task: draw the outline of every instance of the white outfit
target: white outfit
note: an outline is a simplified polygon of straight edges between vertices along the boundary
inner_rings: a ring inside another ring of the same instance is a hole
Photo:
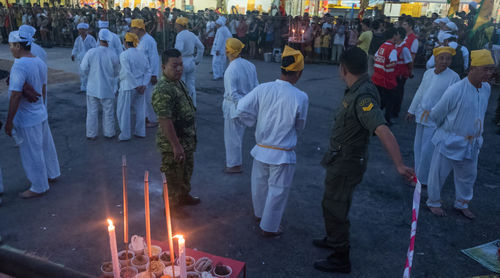
[[[158,52],[157,47],[156,41],[150,35],[146,33],[140,40],[137,49],[142,51],[146,57],[149,65],[151,69],[151,76],[156,76],[159,81],[160,73],[160,60]],[[155,123],[157,122],[157,117],[155,113],[151,103],[154,86],[150,81],[147,86],[145,91],[146,111],[146,116],[150,122]]]
[[[121,132],[119,136],[119,140],[129,140],[131,137],[131,124],[130,120],[131,114],[131,106],[133,106],[136,114],[135,127],[135,135],[142,137],[146,137],[145,122],[145,99],[144,94],[137,93],[136,88],[142,86],[146,86],[150,82],[151,74],[150,67],[147,59],[141,51],[135,48],[129,48],[120,54],[120,87],[117,104],[117,116],[118,122]]]
[[[43,193],[49,189],[48,180],[47,169],[43,144],[44,139],[43,122],[47,120],[47,111],[42,98],[35,102],[31,103],[25,98],[21,98],[19,106],[13,121],[16,134],[23,141],[19,146],[21,161],[27,177],[31,183],[30,191],[37,193]],[[30,84],[37,93],[42,94],[43,90],[43,86],[47,84],[47,65],[39,58],[22,57],[14,61],[10,74],[9,97],[12,91],[21,92],[25,83]]]
[[[113,50],[113,51],[118,58],[123,51],[123,45],[118,35],[110,31],[109,30],[110,34],[111,32],[112,38],[109,42],[108,40],[108,47]],[[97,45],[101,44],[100,43],[98,40]]]
[[[464,70],[467,70],[469,66],[469,53],[468,49],[464,46],[461,46],[461,50],[464,62]],[[429,59],[426,64],[426,69],[430,69],[435,67],[435,58],[433,54]],[[451,42],[447,45],[455,49],[455,51],[458,46],[459,45],[455,42]],[[458,52],[457,55],[459,55]]]
[[[82,37],[83,36],[78,36],[75,41],[74,44],[73,51],[72,49],[72,54],[79,63],[79,65],[80,65],[83,58],[87,52],[89,50],[96,47],[96,41],[94,37],[89,34],[88,33],[84,41]],[[80,73],[81,85],[80,90],[82,91],[86,91],[87,80],[88,76],[83,73],[80,68],[79,73]]]
[[[409,108],[408,113],[415,115],[415,119],[417,124],[414,145],[414,150],[415,170],[417,177],[422,184],[428,184],[428,175],[430,167],[432,155],[434,150],[434,144],[430,141],[437,125],[429,118],[429,114],[432,108],[439,100],[446,90],[453,84],[460,81],[459,74],[448,68],[439,74],[436,74],[434,69],[430,69],[425,72],[420,85],[415,95]]]
[[[177,34],[176,39],[175,48],[180,51],[182,55],[183,64],[183,68],[182,80],[186,85],[189,91],[190,96],[193,102],[193,104],[196,108],[196,89],[195,84],[196,64],[200,63],[203,57],[204,49],[205,49],[203,45],[196,35],[191,32],[187,30],[183,30]],[[196,58],[194,55],[196,52]]]
[[[251,126],[256,122],[256,128],[255,137],[257,144],[250,153],[255,158],[252,170],[252,196],[255,216],[262,218],[260,225],[262,230],[270,232],[278,231],[281,220],[286,204],[295,168],[296,156],[294,151],[297,141],[297,135],[305,126],[308,107],[308,96],[288,82],[281,80],[262,84],[258,86],[244,97],[240,99],[238,103],[236,117],[246,125]]]
[[[103,46],[99,46],[88,51],[83,58],[81,65],[81,70],[88,75],[87,92],[87,104],[86,137],[91,138],[98,136],[98,118],[99,104],[102,104],[103,114],[103,134],[107,137],[112,137],[115,135],[114,118],[114,99],[117,89],[117,85],[116,81],[118,77],[119,69],[119,59],[111,48]]]
[[[224,75],[224,71],[226,67],[227,59],[225,51],[225,44],[227,39],[232,38],[232,34],[226,26],[220,26],[217,30],[214,41],[211,51],[211,55],[213,56],[212,63],[213,78],[216,79],[222,78]],[[217,56],[217,52],[219,53]]]
[[[242,58],[237,58],[230,63],[224,75],[224,87],[225,89],[222,107],[224,118],[224,138],[226,154],[226,167],[232,167],[242,165],[242,141],[245,128],[238,120],[234,119],[235,116],[236,118],[238,101],[252,90],[259,85],[255,66],[250,62]]]
[[[440,207],[440,191],[449,173],[453,168],[456,193],[455,208],[468,208],[468,202],[472,199],[473,187],[477,173],[477,164],[478,154],[483,142],[484,119],[491,90],[489,83],[483,82],[481,88],[477,89],[470,82],[468,78],[464,78],[447,89],[439,101],[432,109],[429,117],[436,123],[437,127],[432,139],[435,148],[430,169],[428,183],[428,195],[427,206]]]
[[[37,44],[33,42],[31,44],[31,51],[30,51],[34,56],[38,57],[46,64],[47,57],[47,53],[46,52],[42,47]]]
[[[207,37],[214,37],[215,35],[215,33],[216,25],[214,21],[208,21],[206,25],[206,33]]]

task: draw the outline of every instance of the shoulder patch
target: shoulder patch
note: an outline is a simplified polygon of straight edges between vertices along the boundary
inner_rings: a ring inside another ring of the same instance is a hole
[[[359,103],[360,106],[364,107],[370,105],[372,102],[372,98],[368,98],[370,97],[361,99],[361,101]]]
[[[344,100],[343,99],[342,103],[345,109],[346,108],[348,107],[348,103]]]
[[[363,111],[367,112],[372,110],[373,106],[374,106],[373,103],[370,103],[368,106],[364,107],[362,107]]]

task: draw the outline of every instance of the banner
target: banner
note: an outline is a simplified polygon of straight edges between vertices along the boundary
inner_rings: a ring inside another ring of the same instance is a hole
[[[482,0],[480,6],[479,11],[476,17],[474,26],[472,31],[474,32],[478,30],[481,26],[490,21],[492,10],[493,12],[493,6],[494,0]]]
[[[459,9],[460,1],[461,0],[448,0],[448,4],[450,4],[447,17],[452,18]]]

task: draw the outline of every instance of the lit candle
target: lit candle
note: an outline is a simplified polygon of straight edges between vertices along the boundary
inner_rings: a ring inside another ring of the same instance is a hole
[[[126,157],[124,154],[122,157],[122,171],[123,191],[123,204],[124,224],[124,241],[126,249],[126,256],[128,256],[128,241],[129,243],[128,234],[128,208],[127,187],[127,173],[126,166],[127,168],[126,161]]]
[[[145,208],[146,230],[146,238],[148,253],[148,257],[151,258],[152,256],[151,242],[150,221],[150,212],[149,207],[150,209],[149,202],[149,185],[148,176],[149,174],[147,170],[145,173],[144,184],[144,188]]]
[[[163,185],[164,197],[165,209],[167,224],[168,240],[169,244],[170,258],[172,265],[172,273],[174,278],[175,276],[175,271],[173,266],[175,265],[175,255],[174,251],[172,234],[171,217],[170,213],[169,200],[168,187],[166,177],[164,173],[162,173]]]
[[[186,265],[185,243],[185,240],[182,235],[176,235],[175,238],[178,238],[179,258],[180,264],[179,262],[180,270],[180,278],[187,278]]]
[[[108,230],[110,242],[110,247],[112,260],[113,270],[113,274],[114,278],[120,278],[120,269],[119,265],[116,238],[115,231],[115,227],[111,219],[107,219],[108,225]]]

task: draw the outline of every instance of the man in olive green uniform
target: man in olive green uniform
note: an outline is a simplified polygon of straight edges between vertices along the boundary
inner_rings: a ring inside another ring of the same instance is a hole
[[[367,152],[370,136],[377,135],[392,159],[399,173],[410,181],[414,175],[414,171],[403,164],[397,141],[386,124],[384,114],[380,108],[377,88],[371,83],[367,73],[367,54],[357,46],[344,52],[340,60],[340,73],[347,86],[341,108],[336,116],[330,140],[330,148],[321,163],[326,169],[325,190],[322,203],[327,237],[313,240],[313,244],[318,247],[330,249],[334,251],[327,259],[316,261],[313,266],[321,271],[349,273],[351,269],[349,254],[350,247],[349,236],[349,224],[348,215],[351,204],[355,186],[362,181],[362,177],[366,169],[367,159]]]
[[[175,49],[170,49],[164,52],[162,60],[162,76],[155,88],[152,98],[152,104],[155,112],[158,116],[159,122],[159,127],[157,135],[157,144],[162,156],[162,160],[161,171],[166,175],[168,186],[169,198],[173,206],[195,205],[200,203],[200,198],[190,196],[191,185],[190,182],[193,171],[194,163],[194,153],[196,145],[195,109],[185,85],[181,80],[183,70],[182,57],[180,52]]]

